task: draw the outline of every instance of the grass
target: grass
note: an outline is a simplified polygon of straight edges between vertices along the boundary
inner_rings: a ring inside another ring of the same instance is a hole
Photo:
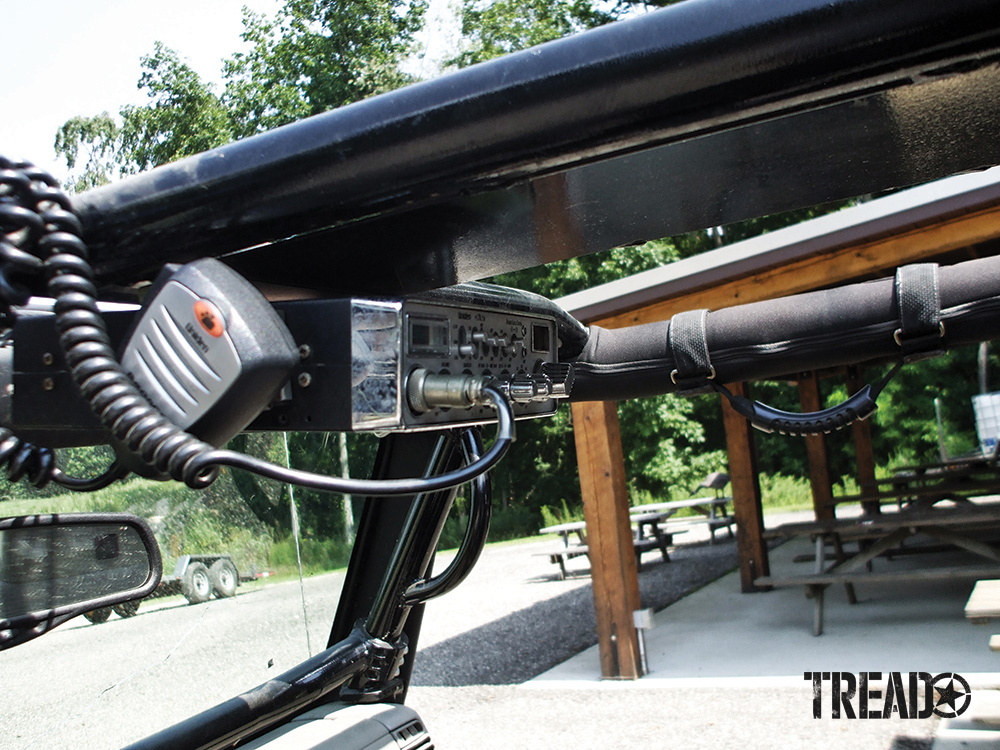
[[[340,540],[320,540],[301,538],[300,545],[303,575],[313,575],[345,568],[350,558],[351,547]],[[280,575],[284,573],[289,573],[298,578],[298,559],[294,537],[289,536],[272,544],[269,553],[270,568]]]
[[[242,584],[252,590],[258,585],[293,580],[299,576],[294,539],[288,536],[276,540],[240,503],[229,503],[221,512],[216,506],[206,507],[204,495],[178,484],[138,479],[94,493],[75,493],[48,497],[9,499],[3,502],[4,515],[109,511],[127,511],[145,517],[167,514],[167,521],[158,534],[164,559],[164,571],[169,575],[179,555],[203,552],[225,552],[232,554],[239,570],[244,574],[254,569],[276,574],[257,583]],[[812,509],[811,485],[806,478],[760,475],[762,502],[764,511]],[[536,540],[539,520],[528,508],[495,508],[489,544],[520,544]],[[307,538],[300,540],[304,575],[311,576],[345,568],[350,558],[351,546],[339,540],[318,540]],[[583,520],[583,505],[561,500],[557,506],[541,508],[541,527]],[[461,541],[467,519],[454,510],[442,535],[439,550],[455,549]],[[633,504],[640,505],[668,499],[684,499],[693,495],[684,488],[679,488],[668,498],[655,497],[650,493],[633,493]],[[849,480],[843,485],[834,485],[834,494],[839,496],[859,493],[855,482]],[[891,473],[891,469],[879,467],[881,477]],[[691,509],[682,509],[678,517],[696,512]],[[712,490],[703,490],[700,495],[711,496]]]
[[[93,493],[70,493],[45,497],[16,498],[4,500],[2,508],[7,515],[27,515],[51,513],[129,511],[141,516],[146,510],[151,516],[160,500],[166,500],[172,506],[192,497],[197,497],[197,492],[177,483],[166,483],[143,479],[134,479],[126,483],[113,485]]]
[[[811,508],[813,505],[810,485],[808,479],[777,474],[775,475],[761,475],[760,479],[762,507],[765,511],[784,510],[797,510]]]

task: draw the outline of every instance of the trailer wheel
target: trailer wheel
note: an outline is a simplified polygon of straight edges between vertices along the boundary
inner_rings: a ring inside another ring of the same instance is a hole
[[[235,595],[238,584],[238,573],[233,563],[230,560],[222,558],[214,562],[209,570],[209,575],[213,589],[217,597],[222,598],[227,598]]]
[[[99,624],[108,620],[112,612],[112,607],[105,607],[85,613],[84,616],[87,620],[94,624]]]
[[[116,605],[113,607],[113,611],[122,618],[128,618],[134,616],[137,612],[139,608],[141,600],[133,600]]]
[[[188,565],[182,577],[182,593],[191,605],[204,602],[210,598],[212,588],[208,568],[200,562],[193,562]]]

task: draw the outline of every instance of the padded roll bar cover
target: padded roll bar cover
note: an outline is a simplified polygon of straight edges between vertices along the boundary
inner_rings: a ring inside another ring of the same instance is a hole
[[[894,278],[884,279],[728,308],[708,314],[707,340],[718,383],[736,382],[788,375],[803,371],[898,357],[901,353],[892,335],[899,324]],[[669,375],[676,367],[667,344],[669,325],[666,321],[613,330],[591,326],[588,343],[574,362],[576,378],[571,401],[619,400],[652,396],[677,390]],[[991,257],[940,268],[939,274],[942,316],[946,323],[946,347],[994,339],[1000,329],[1000,257]]]

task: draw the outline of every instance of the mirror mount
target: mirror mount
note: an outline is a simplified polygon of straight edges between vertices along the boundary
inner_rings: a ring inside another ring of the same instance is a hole
[[[158,545],[148,524],[137,516],[127,513],[82,513],[25,516],[0,519],[0,651],[42,635],[75,616],[100,608],[113,606],[150,595],[161,581],[162,565]]]

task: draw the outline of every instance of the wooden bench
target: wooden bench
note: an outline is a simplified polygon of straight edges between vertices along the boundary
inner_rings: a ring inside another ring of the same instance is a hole
[[[641,556],[643,552],[660,549],[664,562],[669,562],[670,558],[667,548],[673,542],[673,533],[666,531],[661,523],[665,517],[663,513],[653,512],[648,512],[639,514],[631,515],[630,520],[635,527],[633,538],[633,545],[635,553],[637,570],[641,570]]]
[[[636,515],[630,518],[634,526],[633,543],[637,569],[641,570],[642,562],[640,557],[643,553],[659,549],[665,563],[670,561],[668,546],[672,544],[674,534],[684,531],[670,532],[664,531],[661,524],[665,514],[653,512]],[[550,562],[559,566],[559,580],[565,580],[568,574],[566,563],[570,560],[590,553],[586,541],[586,526],[584,522],[571,522],[541,529],[540,534],[557,533],[562,537],[563,547],[550,552],[536,553],[540,556],[547,556]],[[570,541],[574,534],[577,539],[576,543]]]
[[[568,560],[589,554],[588,546],[580,544],[567,547],[552,552],[538,553],[539,556],[547,556],[552,564],[558,564],[560,570],[559,575],[559,580],[565,580],[568,575],[566,564]]]
[[[976,623],[985,623],[994,618],[1000,618],[1000,580],[978,580],[965,607],[965,616]]]

